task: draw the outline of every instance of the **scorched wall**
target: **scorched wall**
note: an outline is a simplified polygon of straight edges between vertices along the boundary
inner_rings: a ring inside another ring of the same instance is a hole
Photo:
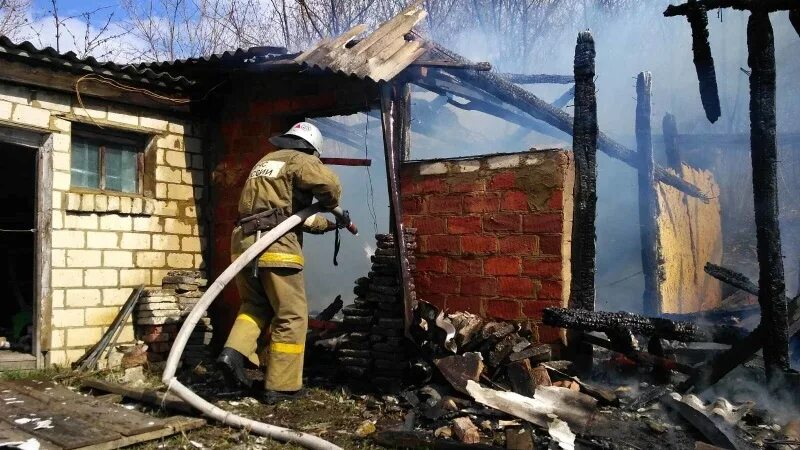
[[[404,223],[417,229],[418,242],[416,271],[414,277],[419,298],[451,311],[469,311],[487,317],[530,321],[538,331],[540,341],[551,342],[558,338],[558,331],[539,325],[543,307],[566,306],[569,295],[569,265],[574,167],[570,154],[561,150],[533,150],[523,153],[484,156],[461,160],[439,160],[404,164],[401,175],[401,187]]]

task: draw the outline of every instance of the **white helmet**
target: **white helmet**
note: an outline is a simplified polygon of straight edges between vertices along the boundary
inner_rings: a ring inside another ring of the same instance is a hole
[[[294,136],[302,139],[312,146],[314,150],[321,153],[322,150],[323,140],[322,134],[316,126],[307,122],[298,122],[291,129],[284,134],[284,136]]]

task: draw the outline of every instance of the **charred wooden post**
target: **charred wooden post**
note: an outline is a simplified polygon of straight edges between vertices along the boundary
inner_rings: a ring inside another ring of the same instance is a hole
[[[626,312],[593,312],[561,308],[546,308],[543,312],[543,323],[547,325],[588,332],[595,331],[614,334],[622,331],[684,342],[714,342],[730,344],[739,340],[747,334],[746,330],[738,327],[726,325],[711,325],[705,326],[690,322],[673,321],[669,319],[646,317]]]
[[[410,89],[408,83],[400,83],[394,84],[384,83],[381,87],[381,114],[390,204],[390,227],[398,243],[397,248],[400,265],[400,273],[403,283],[405,329],[407,335],[412,319],[413,303],[415,299],[411,298],[412,286],[405,235],[403,228],[399,176],[400,164],[403,156],[407,154],[410,141],[410,100]]]
[[[645,315],[654,316],[661,314],[662,301],[660,285],[664,278],[663,263],[657,219],[659,215],[659,209],[654,168],[651,126],[651,100],[652,80],[650,72],[641,72],[637,78],[636,136],[639,158],[638,185],[639,189],[639,216],[642,251],[642,263],[645,285],[643,297],[643,310]]]
[[[596,235],[595,226],[597,197],[596,185],[597,116],[597,108],[594,79],[595,71],[595,49],[592,35],[588,31],[579,33],[576,46],[574,66],[576,85],[575,112],[573,130],[573,150],[577,172],[574,202],[575,207],[572,233],[570,307],[593,311],[595,306],[595,283]]]
[[[453,71],[446,74],[467,82],[476,87],[485,91],[495,97],[568,134],[572,134],[573,120],[567,113],[549,104],[528,91],[510,82],[501,76],[491,72],[463,71]],[[612,157],[620,160],[634,167],[639,167],[636,153],[615,141],[603,133],[598,131],[598,148]],[[695,186],[659,167],[655,171],[659,180],[691,196],[707,201],[708,196]],[[431,43],[437,51],[459,62],[468,63],[467,59],[435,43]]]
[[[662,123],[662,130],[666,156],[669,166],[678,174],[682,174],[682,160],[678,143],[678,134],[675,116],[668,113],[664,117]]]
[[[698,78],[701,101],[708,119],[711,123],[716,122],[721,114],[717,83],[713,58],[709,42],[708,21],[707,12],[703,4],[693,0],[687,2],[688,8],[686,16],[692,31],[692,43],[694,62]]]
[[[595,73],[595,50],[593,37],[589,31],[579,33],[577,40],[574,59],[575,91],[575,109],[573,129],[573,151],[576,167],[576,179],[574,193],[574,208],[571,249],[571,280],[569,306],[574,308],[592,311],[595,309],[596,237],[595,225],[597,196],[596,191],[596,160],[598,127],[597,120],[597,108],[594,79]],[[571,332],[569,338],[571,350],[582,369],[589,370],[592,364],[592,346],[581,344],[581,333]]]
[[[798,34],[800,37],[800,8],[796,9],[794,9],[790,11],[789,12],[789,18],[791,23]]]
[[[764,356],[768,378],[788,369],[788,345],[787,306],[785,298],[785,285],[778,214],[777,152],[776,131],[776,73],[774,40],[772,26],[767,12],[754,11],[749,18],[747,29],[749,58],[748,63],[751,69],[750,82],[751,157],[753,169],[753,185],[757,242],[757,252],[759,264],[759,302],[762,312],[761,322],[766,333],[764,345]]]

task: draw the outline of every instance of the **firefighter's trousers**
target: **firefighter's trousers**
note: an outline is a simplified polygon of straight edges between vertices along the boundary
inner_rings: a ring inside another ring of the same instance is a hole
[[[265,381],[265,389],[277,391],[296,391],[302,387],[302,379],[305,341],[308,324],[308,315],[302,270],[286,268],[259,268],[259,278],[253,277],[251,270],[245,269],[237,275],[236,282],[242,302],[237,318],[225,345],[241,353],[257,364],[258,360],[259,341],[264,335],[267,327],[271,328],[271,336]]]

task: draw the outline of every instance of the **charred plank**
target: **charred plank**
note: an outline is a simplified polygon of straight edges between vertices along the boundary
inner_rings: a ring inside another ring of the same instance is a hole
[[[692,38],[693,58],[698,78],[701,101],[708,120],[713,123],[719,119],[721,112],[714,62],[709,42],[708,22],[707,11],[702,3],[694,1],[689,1],[686,16],[692,30]]]

